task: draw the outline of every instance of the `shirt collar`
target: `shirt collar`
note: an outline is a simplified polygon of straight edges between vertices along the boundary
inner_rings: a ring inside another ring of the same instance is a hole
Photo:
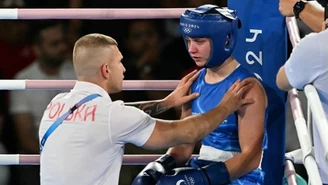
[[[111,101],[112,101],[109,95],[104,89],[97,85],[93,83],[82,81],[76,81],[76,82],[72,90],[72,91],[85,92],[89,93],[90,94],[98,94],[102,96],[104,98],[108,98],[110,102]]]

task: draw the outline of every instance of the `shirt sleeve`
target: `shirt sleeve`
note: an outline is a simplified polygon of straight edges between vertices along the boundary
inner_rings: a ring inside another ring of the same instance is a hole
[[[303,38],[299,43],[293,50],[290,57],[285,64],[285,72],[288,80],[291,86],[298,89],[303,89],[305,85],[312,83],[321,75],[322,71],[322,60],[323,58],[321,50],[323,48],[321,47],[322,41],[320,41],[320,35],[317,33],[312,33]]]
[[[145,144],[151,135],[154,129],[155,125],[155,120],[147,114],[140,110],[134,107],[125,106],[122,101],[114,102],[114,106],[111,109],[110,116],[109,120],[110,120],[110,130],[112,137],[112,139],[118,143],[124,144],[125,143],[131,143],[137,146],[141,146]]]

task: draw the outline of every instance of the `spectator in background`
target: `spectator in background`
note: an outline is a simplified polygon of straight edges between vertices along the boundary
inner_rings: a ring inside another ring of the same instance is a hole
[[[62,23],[55,21],[42,21],[37,23],[34,31],[33,50],[37,58],[35,61],[16,75],[15,79],[40,79],[45,80],[68,79],[75,79],[75,73],[71,61],[65,61],[65,58],[67,50]],[[48,103],[54,96],[60,92],[59,90],[40,90],[36,91],[11,91],[10,98],[10,113],[12,114],[19,144],[19,152],[24,153],[35,154],[39,153],[38,128],[43,113]],[[18,166],[18,184],[27,185],[35,185],[39,184],[39,166]]]
[[[32,62],[35,58],[31,49],[27,42],[27,35],[29,28],[27,21],[15,20],[0,20],[1,29],[0,30],[0,46],[1,56],[0,69],[3,73],[3,79],[10,79],[14,77],[17,72],[24,68]],[[0,3],[0,8],[21,8],[25,5],[23,0],[2,0]]]
[[[25,0],[27,9],[28,8],[82,8],[82,0]],[[70,19],[64,21],[65,23],[65,29],[67,46],[69,51],[73,51],[73,47],[76,40],[82,35],[81,31],[82,33],[83,20],[79,19]],[[68,60],[72,60],[71,56],[71,52],[69,54],[68,52],[66,57]]]

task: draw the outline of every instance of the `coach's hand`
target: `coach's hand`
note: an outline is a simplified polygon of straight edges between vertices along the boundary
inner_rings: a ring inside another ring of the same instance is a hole
[[[190,88],[196,78],[198,77],[199,73],[196,69],[195,71],[194,71],[190,73],[180,80],[180,82],[174,91],[165,98],[163,102],[168,108],[180,106],[198,97],[199,95],[198,93],[194,93],[190,94]]]
[[[254,78],[247,78],[242,81],[238,80],[235,82],[234,83],[225,94],[220,103],[220,104],[224,105],[227,110],[231,113],[232,113],[238,110],[241,106],[254,103],[254,100],[252,99],[244,99],[245,95],[254,85],[254,83],[256,83]]]

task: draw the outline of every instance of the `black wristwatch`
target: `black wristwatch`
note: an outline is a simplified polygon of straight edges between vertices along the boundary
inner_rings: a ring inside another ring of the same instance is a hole
[[[300,12],[304,9],[307,2],[302,0],[301,0],[297,2],[296,2],[293,8],[293,11],[296,18],[300,18],[299,17]]]

